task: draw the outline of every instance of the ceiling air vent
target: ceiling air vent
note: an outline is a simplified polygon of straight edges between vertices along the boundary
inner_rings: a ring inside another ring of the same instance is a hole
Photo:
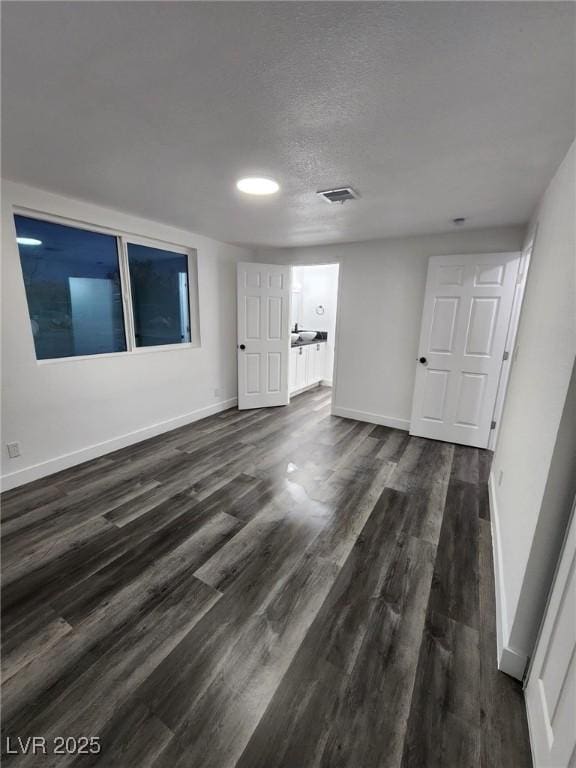
[[[334,203],[343,203],[349,200],[358,199],[358,193],[350,187],[339,188],[319,191],[316,194],[331,204]]]

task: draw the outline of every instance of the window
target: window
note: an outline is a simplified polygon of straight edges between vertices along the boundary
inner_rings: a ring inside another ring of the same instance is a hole
[[[190,342],[190,331],[188,279],[188,262],[187,255],[131,243],[127,244],[134,319],[135,340],[138,347],[173,344]]]
[[[196,291],[195,259],[187,253],[158,246],[141,244],[115,233],[108,234],[18,214],[14,220],[37,359],[41,360],[131,351],[141,348],[191,344],[197,333],[197,318],[191,310],[190,285]]]
[[[125,351],[126,347],[117,241],[116,237],[17,215],[15,220],[20,256],[37,359],[46,359]]]

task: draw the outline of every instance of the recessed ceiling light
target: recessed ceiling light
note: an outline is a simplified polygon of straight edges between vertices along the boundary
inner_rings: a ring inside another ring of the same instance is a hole
[[[38,239],[34,238],[26,237],[17,237],[16,240],[19,245],[30,246],[37,246],[42,245],[42,241]]]
[[[271,178],[247,177],[237,181],[237,189],[247,194],[256,195],[268,195],[276,193],[279,189],[279,184]]]

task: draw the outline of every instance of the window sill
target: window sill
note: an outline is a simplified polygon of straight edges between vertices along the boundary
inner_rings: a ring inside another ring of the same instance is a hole
[[[163,345],[137,348],[121,352],[105,353],[98,354],[55,358],[36,360],[36,363],[41,366],[90,360],[98,360],[110,358],[114,359],[166,352],[180,350],[201,349],[201,344],[185,343],[186,344]]]

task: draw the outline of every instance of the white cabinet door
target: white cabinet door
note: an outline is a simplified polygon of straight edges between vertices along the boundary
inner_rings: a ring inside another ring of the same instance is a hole
[[[238,408],[243,409],[285,405],[289,400],[289,381],[288,376],[290,345],[289,323],[291,270],[289,266],[271,265],[256,263],[238,263],[237,270],[238,353]]]
[[[319,382],[324,378],[325,354],[326,344],[312,344],[304,346],[292,348],[290,352],[290,382],[289,387],[291,393]]]
[[[316,360],[316,345],[310,345],[306,347],[307,363],[306,385],[312,385],[315,381],[315,377],[317,365]]]
[[[296,382],[295,389],[301,389],[307,385],[308,365],[308,360],[307,347],[300,347],[297,349],[296,364]]]
[[[318,383],[320,375],[319,362],[319,351],[320,345],[315,344],[308,347],[309,351],[310,358],[309,363],[309,384]]]
[[[535,768],[573,768],[576,755],[576,515],[573,511],[571,521],[530,669],[525,692],[531,741]]]
[[[314,346],[314,370],[313,379],[317,384],[325,378],[324,370],[325,372],[326,347],[326,343],[321,343]]]
[[[414,435],[479,447],[487,447],[518,270],[520,253],[501,253],[478,255],[431,257],[429,262],[414,391],[410,433]]]
[[[316,381],[317,365],[317,352],[316,345],[310,345],[307,349],[309,357],[308,370],[308,377],[307,382],[310,386],[312,384]]]

